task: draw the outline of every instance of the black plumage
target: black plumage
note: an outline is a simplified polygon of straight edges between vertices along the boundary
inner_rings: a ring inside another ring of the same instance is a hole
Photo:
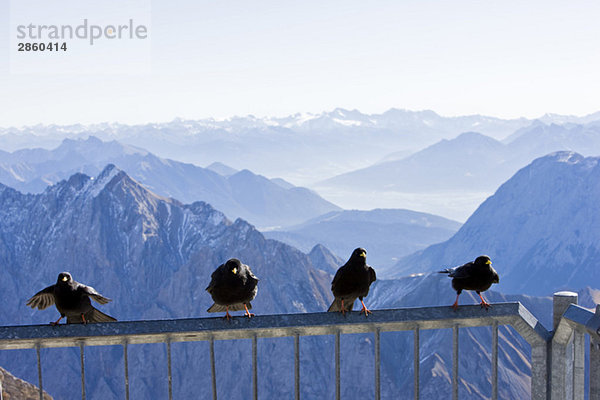
[[[111,299],[105,297],[100,294],[92,287],[80,283],[73,280],[69,272],[63,272],[58,275],[57,283],[46,288],[35,294],[25,305],[42,310],[54,304],[60,313],[60,318],[56,321],[50,324],[57,325],[63,317],[67,317],[67,324],[83,323],[110,322],[116,321],[116,319],[98,310],[91,305],[90,298],[102,305],[111,301]]]
[[[331,289],[335,298],[328,310],[330,312],[339,311],[345,314],[346,311],[352,311],[354,302],[358,298],[360,299],[362,306],[361,312],[365,312],[365,316],[371,312],[365,305],[363,299],[368,295],[370,286],[376,279],[376,274],[373,268],[366,264],[366,250],[362,248],[356,248],[353,252],[348,261],[338,269],[333,279]]]
[[[255,298],[258,289],[257,284],[259,280],[251,271],[249,266],[241,263],[238,259],[232,258],[225,263],[220,265],[211,275],[211,281],[206,291],[210,293],[214,303],[207,311],[210,312],[226,312],[225,318],[230,319],[229,311],[238,311],[245,310],[245,315],[250,318],[255,315],[248,310],[252,309],[251,301]]]
[[[489,289],[493,283],[499,283],[499,276],[493,267],[490,258],[486,254],[478,257],[473,261],[458,267],[446,269],[438,272],[443,273],[447,273],[449,277],[452,277],[452,287],[456,290],[457,294],[455,302],[452,306],[456,311],[458,305],[458,298],[463,290],[471,290],[476,291],[480,298],[482,307],[489,308],[490,304],[483,299],[481,293]]]

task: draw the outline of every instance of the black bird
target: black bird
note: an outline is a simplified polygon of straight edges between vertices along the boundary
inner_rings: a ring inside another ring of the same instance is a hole
[[[210,293],[214,303],[207,311],[210,312],[226,312],[225,318],[229,320],[231,316],[228,311],[238,311],[245,310],[245,315],[249,318],[255,315],[248,311],[253,308],[250,302],[255,298],[257,291],[257,284],[259,280],[252,272],[249,266],[241,263],[238,259],[232,258],[225,263],[220,265],[211,275],[211,281],[206,291]]]
[[[344,316],[346,311],[352,311],[355,300],[359,298],[362,304],[362,309],[359,311],[364,313],[366,317],[370,312],[364,304],[363,298],[368,295],[370,286],[376,279],[376,274],[373,268],[366,264],[366,250],[362,248],[356,248],[353,252],[348,261],[338,269],[333,279],[331,289],[335,298],[328,310],[330,312],[340,311]]]
[[[57,283],[46,288],[35,294],[25,305],[42,310],[54,304],[60,313],[60,317],[57,321],[49,323],[56,326],[62,318],[67,317],[67,324],[106,322],[113,322],[118,320],[99,311],[91,305],[90,297],[100,304],[106,304],[112,300],[105,297],[100,294],[92,287],[80,283],[73,280],[69,272],[63,272],[58,275]]]
[[[458,307],[458,300],[459,296],[463,290],[474,290],[479,296],[481,300],[480,305],[487,309],[491,306],[483,298],[481,293],[489,289],[493,283],[499,283],[499,276],[493,267],[490,258],[486,254],[478,257],[473,261],[460,266],[439,271],[441,273],[447,273],[449,277],[452,277],[452,287],[456,290],[457,294],[456,300],[452,307],[456,310]]]

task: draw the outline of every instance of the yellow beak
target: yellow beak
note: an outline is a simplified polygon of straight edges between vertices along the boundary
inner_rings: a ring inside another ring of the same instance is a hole
[[[66,276],[62,278],[62,281],[66,282],[67,280],[68,282],[68,278]]]
[[[237,274],[237,269],[235,266],[232,270],[233,275],[234,274]]]
[[[492,264],[491,260],[487,260],[486,263],[487,265],[491,265]]]

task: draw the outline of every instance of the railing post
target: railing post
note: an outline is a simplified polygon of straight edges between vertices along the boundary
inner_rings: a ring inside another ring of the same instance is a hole
[[[561,318],[569,306],[578,302],[578,294],[573,292],[564,291],[555,293],[553,297],[553,323],[554,335],[552,341],[551,388],[551,400],[572,400],[574,392],[573,384],[575,379],[574,374],[574,354],[573,347],[568,345],[573,335],[573,330],[565,323],[561,324]]]
[[[44,400],[43,391],[43,380],[42,375],[41,354],[41,347],[39,343],[37,343],[36,346],[37,362],[38,374],[39,394],[40,400]]]
[[[573,340],[573,400],[584,400],[585,396],[585,334],[575,330]]]
[[[531,400],[547,400],[549,392],[549,345],[546,341],[539,340],[531,345],[531,372],[532,376],[531,381]]]
[[[492,355],[491,359],[492,367],[492,400],[498,400],[498,328],[498,321],[494,320],[492,327]]]
[[[375,358],[374,362],[375,366],[374,365],[375,371],[374,370],[375,379],[375,399],[380,400],[381,398],[380,370],[380,366],[381,362],[380,357],[380,340],[381,332],[380,328],[376,328],[374,336],[375,336],[374,346],[375,348]]]
[[[452,370],[452,400],[458,400],[459,398],[458,394],[459,390],[459,379],[458,375],[459,367],[459,329],[458,325],[454,325],[453,330],[453,347]]]
[[[209,346],[210,356],[211,374],[212,390],[213,400],[217,400],[217,394],[216,371],[215,361],[214,342],[214,337],[210,338]]]
[[[590,342],[589,385],[589,399],[600,399],[600,331],[596,335],[590,334]],[[596,305],[596,316],[600,315],[600,305]]]
[[[82,400],[86,400],[86,396],[85,377],[85,367],[84,348],[84,344],[82,341],[80,344],[80,353],[81,375],[81,396]]]
[[[417,324],[413,331],[413,354],[414,358],[413,362],[414,368],[414,400],[420,400],[420,328]]]
[[[129,400],[130,396],[129,385],[129,376],[128,349],[128,342],[126,339],[123,343],[123,350],[124,366],[125,396],[125,400]]]
[[[335,336],[335,370],[336,392],[336,400],[341,400],[341,387],[340,364],[340,332],[341,331],[337,330]]]
[[[295,385],[295,400],[300,400],[300,351],[299,334],[295,332],[294,339],[294,351],[295,355],[294,360],[295,358],[294,365],[294,371],[295,379],[294,377]]]
[[[173,399],[172,382],[172,362],[171,343],[171,339],[169,336],[166,341],[167,359],[167,364],[168,386],[168,399],[171,400]]]
[[[257,354],[257,335],[255,334],[252,339],[252,382],[253,396],[253,400],[258,400],[258,377]]]

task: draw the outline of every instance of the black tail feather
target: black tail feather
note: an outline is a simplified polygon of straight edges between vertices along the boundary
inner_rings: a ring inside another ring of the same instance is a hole
[[[327,311],[330,312],[342,312],[341,307],[342,303],[341,302],[341,298],[336,298],[331,305]],[[344,307],[345,311],[352,311],[354,302],[355,302],[356,298],[352,299],[349,299],[344,301]]]
[[[214,304],[206,311],[210,313],[219,312],[226,312],[227,308],[227,306],[214,303]],[[245,311],[244,304],[245,303],[237,303],[235,304],[230,304],[228,310],[231,311]],[[249,301],[246,305],[249,310],[252,309],[252,305]]]
[[[117,322],[117,319],[116,319],[102,312],[95,308],[91,308],[93,309],[84,314],[85,322],[88,323]],[[81,315],[77,316],[71,316],[67,315],[67,324],[80,324],[85,323]]]

